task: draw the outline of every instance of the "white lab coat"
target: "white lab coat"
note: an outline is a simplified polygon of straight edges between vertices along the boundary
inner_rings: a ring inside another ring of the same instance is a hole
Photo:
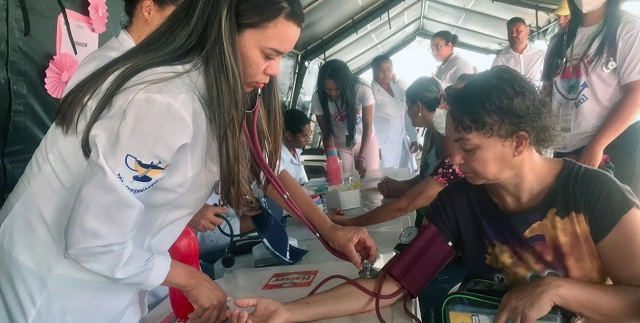
[[[51,127],[34,154],[23,175],[0,211],[0,300],[0,322],[137,322],[146,312],[146,292],[164,282],[170,267],[170,259],[167,251],[195,213],[212,193],[213,184],[219,176],[217,152],[210,139],[201,97],[202,80],[196,71],[149,85],[150,81],[184,72],[184,66],[153,69],[135,77],[113,100],[110,106],[93,128],[89,139],[92,152],[88,159],[83,156],[80,143],[88,115],[82,114],[78,132],[66,135],[56,126]],[[121,36],[111,41],[100,52],[85,59],[76,73],[78,80],[124,51],[128,42]],[[93,98],[88,106],[96,104]]]
[[[380,168],[409,168],[412,173],[416,173],[417,165],[414,157],[410,150],[410,143],[417,140],[417,134],[407,114],[407,109],[405,92],[399,85],[392,83],[391,88],[394,95],[392,96],[383,89],[376,81],[372,81],[372,88],[376,102],[374,111],[374,126],[377,130],[376,134],[380,150],[382,154],[382,158],[380,162]]]

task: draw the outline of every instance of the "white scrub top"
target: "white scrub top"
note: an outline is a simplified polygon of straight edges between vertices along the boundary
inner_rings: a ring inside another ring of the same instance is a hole
[[[93,128],[89,138],[91,155],[86,159],[81,150],[81,138],[88,116],[85,112],[79,119],[79,130],[66,135],[56,126],[52,126],[43,139],[15,188],[0,211],[0,274],[0,322],[138,322],[146,312],[146,292],[162,283],[168,274],[170,263],[168,249],[212,192],[213,185],[219,176],[217,151],[209,138],[201,94],[202,82],[196,71],[165,80],[187,69],[183,66],[154,69],[138,75],[121,90]],[[134,45],[127,35],[122,34],[85,59],[77,71],[74,79],[79,80]],[[93,98],[88,104],[90,111],[95,102]],[[103,87],[94,97],[100,97]]]
[[[303,185],[307,183],[308,179],[305,171],[301,161],[299,157],[302,152],[302,149],[296,149],[296,156],[292,155],[287,147],[282,143],[280,166],[284,169],[295,179],[298,184]]]
[[[376,100],[374,112],[374,126],[377,130],[376,134],[380,150],[382,154],[382,158],[380,162],[380,168],[409,168],[412,173],[416,171],[416,163],[411,152],[409,147],[411,141],[417,141],[417,134],[408,117],[405,92],[399,85],[392,83],[391,88],[393,93],[393,97],[379,85],[376,81],[372,81],[371,86]]]
[[[443,89],[450,85],[454,85],[458,77],[463,74],[474,74],[475,72],[473,66],[467,61],[457,54],[455,52],[448,60],[440,65],[437,69],[435,74],[436,78],[440,81]]]

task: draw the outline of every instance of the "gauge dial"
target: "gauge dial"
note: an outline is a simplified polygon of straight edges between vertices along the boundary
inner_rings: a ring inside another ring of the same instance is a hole
[[[407,244],[413,240],[417,235],[419,230],[416,226],[411,226],[406,228],[402,231],[402,232],[399,237],[400,242],[406,244]]]

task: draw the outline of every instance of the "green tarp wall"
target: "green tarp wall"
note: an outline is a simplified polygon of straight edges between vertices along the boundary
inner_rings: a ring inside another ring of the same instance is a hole
[[[45,70],[55,53],[57,16],[62,12],[57,0],[0,0],[0,207],[14,187],[44,135],[52,123],[59,100],[49,96],[44,87]],[[109,14],[107,31],[101,34],[99,44],[103,44],[118,33],[122,25],[127,19],[124,13],[124,2],[120,0],[106,0]],[[88,0],[65,0],[61,2],[66,8],[88,16]],[[29,35],[24,35],[27,28]]]

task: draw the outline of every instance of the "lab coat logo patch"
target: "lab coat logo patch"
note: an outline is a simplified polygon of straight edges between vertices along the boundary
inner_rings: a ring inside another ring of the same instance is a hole
[[[131,193],[136,194],[142,193],[153,187],[163,175],[165,170],[170,166],[168,165],[162,165],[162,161],[151,161],[147,163],[130,154],[126,154],[124,161],[125,165],[131,172],[125,175],[118,173],[117,176],[120,181]]]

